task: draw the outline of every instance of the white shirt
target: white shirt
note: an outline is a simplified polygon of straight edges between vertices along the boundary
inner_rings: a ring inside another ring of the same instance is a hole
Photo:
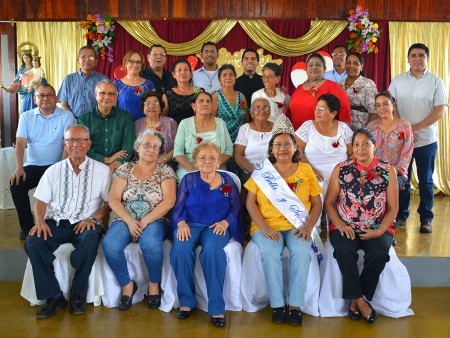
[[[267,99],[269,101],[271,110],[270,116],[268,120],[274,123],[280,115],[285,112],[289,106],[291,97],[288,95],[281,92],[280,88],[276,88],[276,93],[275,97],[271,98],[266,94],[263,88],[253,93],[251,103],[253,103],[256,99],[261,98]],[[283,107],[279,108],[277,104],[283,104]]]
[[[47,219],[53,219],[58,222],[62,219],[67,219],[73,224],[92,216],[102,205],[103,203],[108,201],[111,176],[109,168],[104,164],[87,157],[80,166],[81,172],[76,175],[69,159],[66,159],[51,166],[46,170],[39,183],[34,194],[34,197],[48,204],[45,217]]]
[[[422,121],[434,111],[434,107],[441,105],[448,105],[448,99],[445,90],[444,84],[442,79],[426,70],[418,79],[409,71],[399,75],[393,79],[389,87],[389,90],[395,99],[398,112],[400,117],[409,121],[412,126]],[[437,141],[437,132],[438,124],[437,121],[431,125],[420,130],[416,134],[416,139],[414,143],[415,148],[428,145]]]
[[[240,127],[235,143],[246,147],[245,149],[244,156],[251,164],[260,163],[264,161],[268,156],[268,145],[272,135],[272,131],[266,132],[259,132],[251,129],[249,124],[247,123]]]

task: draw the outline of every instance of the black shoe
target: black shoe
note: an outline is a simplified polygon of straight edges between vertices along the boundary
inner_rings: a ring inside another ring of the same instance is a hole
[[[348,317],[353,320],[359,320],[361,317],[361,315],[359,311],[354,311],[350,309],[351,303],[352,302],[350,302],[348,310]]]
[[[58,310],[63,308],[66,306],[67,302],[65,299],[63,294],[62,294],[58,297],[52,297],[46,300],[46,302],[36,313],[36,317],[39,318],[45,319],[50,317],[54,315],[57,311]]]
[[[26,240],[26,239],[28,235],[29,231],[23,230],[21,230],[19,237],[20,240]]]
[[[432,233],[432,225],[431,221],[421,221],[421,224],[419,232],[422,233]]]
[[[131,296],[122,295],[120,299],[120,301],[118,307],[119,310],[124,311],[128,310],[131,306],[133,297],[137,291],[138,287],[136,283],[133,280],[132,282],[133,286],[133,290]]]
[[[297,326],[301,325],[302,321],[302,316],[300,311],[296,309],[291,309],[293,310],[289,310],[289,315],[288,313],[287,320],[288,324],[295,326]]]
[[[369,304],[366,300],[366,302],[372,310],[371,314],[366,318],[366,321],[371,324],[375,322],[376,321],[378,317],[378,313],[374,310],[370,303]]]
[[[152,309],[156,309],[160,307],[161,305],[161,295],[148,295],[147,298],[147,304],[148,308]]]
[[[272,320],[274,323],[281,324],[285,322],[286,320],[286,311],[285,307],[279,307],[277,308],[272,308]]]
[[[75,315],[82,314],[86,312],[86,298],[82,297],[75,293],[72,293],[70,301],[70,313]]]
[[[193,309],[189,310],[179,310],[177,314],[177,318],[183,320],[187,319],[188,318],[189,318],[192,313]]]
[[[223,328],[226,324],[226,319],[221,317],[212,317],[211,315],[211,319],[214,326],[218,328]]]

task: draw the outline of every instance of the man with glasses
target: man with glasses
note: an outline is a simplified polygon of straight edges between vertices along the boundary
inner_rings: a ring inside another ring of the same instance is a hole
[[[95,98],[92,95],[97,84],[100,80],[108,79],[106,76],[95,71],[96,66],[98,61],[96,53],[92,46],[84,46],[80,48],[78,55],[78,61],[80,68],[78,72],[70,74],[65,77],[58,93],[61,107],[73,113],[77,117],[94,108],[96,104]]]
[[[333,65],[334,69],[324,72],[324,78],[335,82],[340,83],[347,78],[347,74],[345,70],[345,62],[347,54],[347,46],[343,45],[336,45],[333,49],[332,55]]]
[[[162,94],[167,90],[173,88],[173,78],[171,73],[163,68],[167,61],[167,54],[166,49],[162,45],[154,44],[149,49],[148,53],[147,58],[149,65],[145,70],[141,72],[141,76],[152,81],[155,87],[156,91]]]
[[[38,185],[39,181],[46,170],[49,166],[59,161],[63,158],[63,146],[62,142],[64,135],[65,128],[74,123],[74,116],[69,112],[56,106],[58,98],[53,87],[47,84],[40,84],[35,92],[34,101],[37,107],[31,110],[22,113],[20,117],[16,137],[16,169],[10,177],[10,187],[12,198],[18,214],[19,222],[21,229],[20,236],[20,240],[25,240],[34,222],[28,195],[29,190],[33,189]],[[26,161],[24,164],[25,156],[25,149],[27,156]]]
[[[136,138],[133,120],[130,113],[117,107],[116,108],[118,94],[115,85],[108,79],[99,82],[96,86],[94,96],[97,103],[96,107],[82,115],[78,119],[78,123],[86,126],[90,129],[91,135],[92,145],[86,155],[109,166],[112,171],[116,169],[122,164],[129,161],[134,149],[134,142]]]
[[[89,276],[97,255],[97,250],[103,231],[102,225],[98,222],[109,214],[108,198],[110,185],[110,173],[107,166],[85,156],[91,145],[89,129],[84,126],[76,125],[70,125],[65,133],[64,138],[64,148],[68,155],[68,158],[53,165],[45,172],[35,192],[36,202],[35,208],[36,222],[32,228],[25,244],[25,250],[32,266],[37,299],[47,301],[36,313],[37,318],[48,318],[64,307],[67,303],[56,277],[52,262],[55,258],[54,253],[61,244],[72,243],[75,248],[70,255],[70,262],[75,271],[70,294],[70,314],[83,314],[86,310],[86,298],[89,285]]]
[[[246,49],[242,54],[242,59],[241,61],[243,69],[243,74],[237,78],[234,87],[235,90],[243,93],[246,98],[247,102],[251,102],[251,100],[253,93],[265,87],[264,86],[261,75],[256,73],[256,69],[259,64],[259,56],[256,50],[252,49]]]
[[[208,41],[202,45],[201,55],[203,62],[203,67],[193,72],[192,77],[194,85],[198,87],[203,88],[206,92],[211,93],[220,89],[221,87],[218,76],[218,66],[217,62],[219,55],[218,49],[217,45],[213,42]]]

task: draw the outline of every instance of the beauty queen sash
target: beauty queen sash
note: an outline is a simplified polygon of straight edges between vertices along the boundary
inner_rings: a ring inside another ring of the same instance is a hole
[[[273,205],[280,211],[293,226],[297,228],[303,227],[309,216],[308,211],[305,206],[289,187],[285,181],[277,171],[269,160],[266,158],[260,165],[256,165],[251,177]],[[315,244],[318,240],[321,243],[320,237],[315,227],[313,227],[312,234],[313,243],[312,245],[313,249],[317,256],[319,263],[322,259],[322,255]]]

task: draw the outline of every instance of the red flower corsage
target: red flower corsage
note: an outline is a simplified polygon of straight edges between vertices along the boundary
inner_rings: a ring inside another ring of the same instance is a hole
[[[357,90],[354,86],[352,89],[354,94],[355,92],[355,94],[358,93],[358,88]]]
[[[197,144],[200,144],[203,140],[204,139],[196,135],[192,135],[194,138]]]
[[[339,141],[340,139],[340,135],[339,138],[335,141],[332,143],[332,147],[334,148],[338,148],[340,145]]]
[[[284,104],[280,102],[274,102],[277,104],[277,108],[281,109],[284,108]]]
[[[155,130],[160,132],[162,130],[160,126],[156,126],[155,129]]]
[[[134,90],[135,94],[137,95],[141,95],[143,93],[143,89],[140,87],[136,87]]]
[[[244,101],[240,101],[239,104],[239,110],[243,113],[245,113],[245,103]]]
[[[296,192],[297,188],[297,186],[303,182],[303,180],[301,179],[299,179],[294,182],[289,182],[287,183],[290,189],[294,192]]]
[[[397,134],[398,140],[404,140],[405,138],[405,133],[402,131]]]
[[[315,98],[316,98],[316,95],[318,91],[318,89],[314,87],[312,87],[309,91],[311,95]]]
[[[370,181],[371,181],[377,177],[378,175],[378,173],[374,171],[369,171],[366,175],[366,179]]]
[[[231,185],[232,184],[225,184],[219,189],[224,193],[225,197],[228,197],[232,190]]]

